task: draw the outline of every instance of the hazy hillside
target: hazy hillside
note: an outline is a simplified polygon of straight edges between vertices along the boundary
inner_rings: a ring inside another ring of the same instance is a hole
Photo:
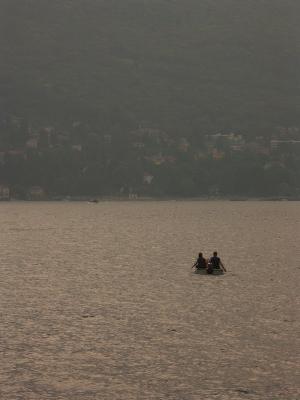
[[[55,0],[0,0],[1,51],[0,72],[1,104],[3,109],[29,118],[63,122],[76,119],[93,120],[105,130],[114,125],[135,126],[144,120],[175,135],[184,131],[187,136],[208,130],[229,129],[242,129],[251,133],[254,129],[264,131],[277,125],[299,125],[299,81],[300,3],[295,0]]]

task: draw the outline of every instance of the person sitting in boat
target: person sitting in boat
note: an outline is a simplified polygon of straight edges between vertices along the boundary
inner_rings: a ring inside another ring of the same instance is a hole
[[[200,252],[196,261],[192,267],[193,268],[194,266],[197,270],[202,269],[206,269],[207,267],[207,260],[203,257],[203,253],[201,252]]]
[[[214,269],[222,269],[223,272],[226,272],[226,269],[223,263],[218,255],[217,251],[215,251],[210,259],[208,263],[207,271],[208,273],[212,273]]]

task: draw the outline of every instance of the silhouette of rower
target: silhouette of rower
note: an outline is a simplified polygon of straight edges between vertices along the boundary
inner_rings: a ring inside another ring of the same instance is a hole
[[[216,269],[222,269],[223,272],[226,272],[226,269],[223,263],[218,255],[217,251],[215,251],[209,261],[208,264],[207,272],[209,273],[213,273],[213,270]]]
[[[200,252],[196,261],[192,267],[193,268],[194,266],[197,270],[202,269],[206,269],[207,267],[207,260],[203,257],[203,253],[201,252]]]

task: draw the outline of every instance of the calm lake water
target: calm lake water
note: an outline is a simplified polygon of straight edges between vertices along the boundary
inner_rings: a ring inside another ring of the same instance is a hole
[[[0,398],[4,400],[103,400],[149,400],[172,399],[185,400],[246,399],[269,400],[295,400],[300,398],[299,351],[300,202],[165,202],[41,203],[0,203],[1,248],[0,255],[0,293],[1,331]],[[198,252],[210,255],[217,248],[229,272],[223,277],[192,274],[191,266]]]

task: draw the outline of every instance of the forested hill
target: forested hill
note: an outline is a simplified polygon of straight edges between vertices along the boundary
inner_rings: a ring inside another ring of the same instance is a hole
[[[230,129],[256,135],[258,131],[266,132],[276,126],[300,126],[299,74],[300,2],[295,0],[61,0],[0,0],[1,51],[0,72],[0,103],[2,111],[51,124],[63,124],[75,120],[92,121],[101,130],[133,128],[144,121],[175,136],[184,132],[185,136]]]

